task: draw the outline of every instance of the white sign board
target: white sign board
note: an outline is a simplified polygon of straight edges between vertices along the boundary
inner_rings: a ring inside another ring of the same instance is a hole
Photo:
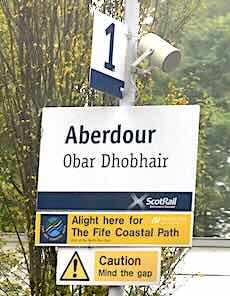
[[[42,136],[41,140],[38,187],[38,197],[37,210],[43,210],[135,210],[168,210],[191,211],[193,206],[191,202],[195,187],[197,149],[198,143],[199,106],[148,106],[136,107],[99,107],[81,108],[63,107],[57,108],[51,107],[43,109],[42,122]]]
[[[108,16],[98,12],[95,12],[94,15],[93,35],[92,46],[91,67],[90,74],[90,86],[94,88],[108,93],[111,95],[122,98],[122,89],[124,89],[125,71],[125,61],[127,48],[128,36],[128,29],[127,25]]]
[[[153,248],[149,249],[139,248],[95,248],[91,249],[85,248],[58,248],[57,265],[57,285],[122,285],[126,284],[145,285],[154,285],[159,284],[160,276],[160,268],[161,254],[160,249]]]

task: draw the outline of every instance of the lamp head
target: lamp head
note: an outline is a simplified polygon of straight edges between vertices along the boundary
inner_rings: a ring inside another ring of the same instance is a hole
[[[138,51],[142,54],[148,50],[151,49],[153,50],[153,54],[149,57],[152,67],[156,66],[162,69],[162,71],[166,72],[170,72],[174,70],[179,64],[181,59],[181,54],[179,49],[178,49],[173,46],[156,34],[152,33],[148,33],[140,39],[138,47]]]

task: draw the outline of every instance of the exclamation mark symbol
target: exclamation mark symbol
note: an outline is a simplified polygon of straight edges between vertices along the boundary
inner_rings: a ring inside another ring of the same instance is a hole
[[[73,278],[76,278],[77,276],[77,266],[78,260],[76,259],[75,258],[73,263],[74,265],[74,269]]]

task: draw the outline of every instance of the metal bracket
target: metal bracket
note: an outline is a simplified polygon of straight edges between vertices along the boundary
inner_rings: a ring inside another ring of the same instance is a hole
[[[151,65],[150,67],[149,67],[146,69],[141,69],[136,67],[136,68],[132,70],[132,74],[136,74],[142,76],[147,75],[151,75],[153,68]]]
[[[139,69],[137,67],[144,59],[150,56],[154,53],[154,50],[153,49],[149,49],[147,50],[138,58],[137,58],[131,66],[131,71],[132,73],[141,74],[147,74],[151,72],[149,71],[153,68],[151,67],[149,67],[149,68],[145,70]]]

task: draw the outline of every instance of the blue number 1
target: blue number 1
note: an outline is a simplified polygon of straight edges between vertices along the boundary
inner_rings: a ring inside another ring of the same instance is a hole
[[[114,34],[115,24],[113,23],[105,30],[106,34],[106,35],[111,34],[110,39],[109,56],[109,62],[105,62],[104,66],[105,66],[106,69],[113,71],[115,70],[115,66],[113,64],[113,56],[114,40]]]

